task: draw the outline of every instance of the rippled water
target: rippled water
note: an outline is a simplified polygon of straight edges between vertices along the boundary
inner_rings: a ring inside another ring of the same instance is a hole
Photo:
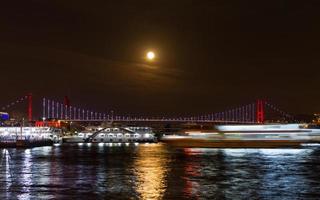
[[[173,149],[163,144],[151,144],[123,146],[91,145],[67,145],[48,147],[42,147],[30,149],[0,149],[0,199],[134,199],[320,199],[320,148],[292,149]]]

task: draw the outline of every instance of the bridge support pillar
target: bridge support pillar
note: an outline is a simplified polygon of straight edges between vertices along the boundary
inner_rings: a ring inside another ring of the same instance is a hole
[[[264,108],[265,102],[262,100],[257,100],[256,105],[256,122],[259,123],[264,123],[264,117],[265,113],[264,112]]]
[[[28,95],[28,119],[30,123],[32,120],[32,95],[30,92]]]

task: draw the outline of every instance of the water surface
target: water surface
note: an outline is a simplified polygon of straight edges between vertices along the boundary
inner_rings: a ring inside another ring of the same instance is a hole
[[[76,144],[47,147],[41,147],[30,149],[0,149],[0,199],[135,199],[320,199],[320,147],[297,149],[197,149],[193,148],[179,149],[173,149],[164,144],[112,145],[102,144],[98,145]]]

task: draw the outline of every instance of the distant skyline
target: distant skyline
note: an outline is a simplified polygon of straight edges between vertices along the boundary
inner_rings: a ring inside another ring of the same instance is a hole
[[[79,105],[99,111],[115,111],[120,113],[166,115],[183,115],[216,112],[254,101],[258,98],[268,99],[282,109],[294,114],[320,112],[319,72],[320,56],[320,25],[319,1],[281,1],[277,0],[261,1],[246,0],[216,1],[209,0],[197,1],[186,0],[174,1],[165,0],[159,1],[61,1],[7,1],[2,3],[0,10],[0,56],[2,93],[0,101],[1,106],[31,91],[35,98],[35,106],[41,107],[41,98],[46,97],[63,101],[63,96],[68,96],[72,104]],[[146,52],[153,50],[157,56],[153,63],[145,60]]]

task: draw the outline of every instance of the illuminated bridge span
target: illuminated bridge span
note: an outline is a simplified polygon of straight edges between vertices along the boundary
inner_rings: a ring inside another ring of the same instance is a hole
[[[94,111],[89,109],[85,109],[80,107],[68,105],[67,103],[63,103],[59,102],[49,99],[43,98],[42,113],[44,119],[57,119],[65,121],[85,121],[89,122],[92,121],[96,122],[100,121],[127,122],[183,122],[206,123],[262,123],[265,121],[266,109],[267,108],[276,112],[283,118],[291,118],[291,116],[264,100],[257,100],[256,102],[241,106],[221,112],[217,112],[203,115],[195,116],[166,117],[150,117],[128,116],[125,115],[121,116],[114,116],[113,113],[107,113]]]
[[[119,115],[115,115],[112,113],[99,112],[91,109],[86,109],[79,106],[70,105],[69,100],[65,97],[64,102],[55,101],[55,100],[47,98],[42,98],[42,119],[51,120],[51,119],[63,121],[96,122],[104,121],[123,122],[176,122],[207,123],[262,123],[266,120],[266,116],[272,113],[277,113],[277,119],[284,120],[292,119],[292,116],[282,111],[272,104],[264,100],[258,100],[252,103],[240,106],[220,112],[209,113],[201,115],[195,116],[164,117],[148,117]],[[18,104],[27,101],[28,107],[27,109],[29,121],[33,121],[32,114],[32,95],[28,94],[6,105],[1,107],[3,111],[6,111]]]

